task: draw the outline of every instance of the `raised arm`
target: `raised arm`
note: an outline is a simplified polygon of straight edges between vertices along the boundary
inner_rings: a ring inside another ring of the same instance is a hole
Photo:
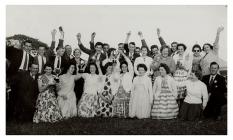
[[[63,30],[59,30],[60,34],[60,36],[58,46],[60,47],[64,47],[63,43],[64,45],[64,31]]]
[[[94,31],[91,35],[90,48],[91,50],[95,50],[94,43],[94,39],[96,35],[96,33]]]
[[[126,61],[128,65],[128,69],[130,74],[134,75],[134,69],[131,61],[130,60],[123,52],[119,51],[121,53],[119,54],[123,54],[122,55]]]
[[[91,51],[91,50],[84,47],[81,41],[81,33],[79,33],[76,35],[78,42],[79,48],[85,53],[89,55],[94,51]]]
[[[128,43],[129,39],[131,35],[131,31],[130,31],[126,34],[126,38],[124,44],[124,48],[126,51],[127,54],[129,52]]]
[[[215,40],[213,44],[213,50],[216,55],[218,55],[219,45],[219,40],[220,34],[224,29],[224,27],[220,26],[222,27],[218,27],[216,36]]]
[[[139,73],[137,69],[137,65],[140,63],[138,61],[140,60],[138,58],[141,58],[139,57],[137,58],[135,59],[134,66],[134,71],[136,75],[139,75]]]
[[[157,28],[157,34],[159,41],[161,45],[162,46],[166,46],[166,44],[163,38],[161,37],[160,32],[160,28]]]
[[[146,46],[148,49],[149,50],[148,46],[145,40],[141,31],[139,31],[138,34],[141,40],[142,46]]]
[[[56,29],[53,29],[51,32],[52,40],[51,45],[47,51],[47,56],[50,57],[55,55],[54,51],[55,47],[55,41],[56,31],[57,33]]]

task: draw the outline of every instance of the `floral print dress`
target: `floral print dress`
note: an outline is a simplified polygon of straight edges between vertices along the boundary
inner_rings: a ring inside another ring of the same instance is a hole
[[[55,95],[55,87],[51,86],[44,91],[39,93],[36,103],[36,110],[34,114],[33,121],[34,123],[45,122],[52,122],[50,123],[56,122],[62,119],[62,116],[61,111],[59,108],[57,99]],[[53,77],[49,79],[47,76],[43,75],[42,75],[38,77],[38,82],[42,83],[42,86],[46,86]]]

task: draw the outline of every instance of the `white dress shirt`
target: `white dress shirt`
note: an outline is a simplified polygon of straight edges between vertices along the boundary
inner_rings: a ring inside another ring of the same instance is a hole
[[[43,57],[39,55],[38,54],[38,59],[39,69],[39,73],[42,73],[43,66],[42,65],[42,58],[45,65],[46,63],[46,57],[44,55]]]
[[[29,55],[30,54],[26,53],[27,52],[23,50],[23,56],[20,67],[19,68],[20,70],[24,70],[24,63],[27,63],[26,70],[28,70],[29,60]],[[27,57],[27,62],[25,62],[25,58]]]
[[[56,56],[54,64],[54,68],[60,68],[61,66],[61,57],[60,56]],[[58,58],[59,60],[59,67],[57,67],[58,65]]]

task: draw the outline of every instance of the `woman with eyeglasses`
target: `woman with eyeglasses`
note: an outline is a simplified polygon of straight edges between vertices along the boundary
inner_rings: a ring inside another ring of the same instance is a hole
[[[217,30],[216,38],[214,44],[213,42],[213,47],[211,44],[207,43],[206,42],[203,46],[203,50],[205,53],[204,57],[201,59],[200,64],[202,71],[202,76],[204,76],[210,74],[209,67],[210,69],[210,63],[213,62],[218,62],[219,58],[218,59],[219,45],[219,40],[220,34],[224,29],[224,27],[219,27]]]
[[[192,49],[193,54],[192,69],[192,70],[197,71],[201,71],[200,63],[201,57],[202,59],[201,52],[201,48],[199,44],[195,44]]]

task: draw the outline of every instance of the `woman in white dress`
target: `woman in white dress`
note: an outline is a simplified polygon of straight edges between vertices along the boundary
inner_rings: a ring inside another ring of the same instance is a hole
[[[95,63],[90,63],[89,65],[90,73],[86,73],[80,74],[80,78],[82,77],[84,80],[84,92],[78,104],[78,116],[83,117],[89,118],[90,117],[94,117],[98,108],[98,104],[97,101],[98,97],[97,93],[99,89],[99,83],[101,82],[101,78],[102,74],[99,61],[96,61],[96,65]],[[97,71],[98,69],[99,74],[98,76]]]
[[[136,117],[140,119],[146,118],[150,118],[151,107],[153,100],[152,85],[151,80],[146,74],[147,68],[145,64],[138,64],[137,69],[139,73],[140,74],[136,77],[135,77],[133,81],[132,92],[130,99],[130,103],[129,116],[133,118],[134,117]]]
[[[74,90],[75,82],[76,79],[77,81],[80,76],[78,75],[73,75],[73,74],[76,69],[76,67],[74,63],[68,63],[65,70],[66,73],[60,76],[59,75],[58,93],[58,98],[57,96],[59,106],[61,110],[62,114],[62,115],[65,119],[77,116],[77,111],[76,98]]]

